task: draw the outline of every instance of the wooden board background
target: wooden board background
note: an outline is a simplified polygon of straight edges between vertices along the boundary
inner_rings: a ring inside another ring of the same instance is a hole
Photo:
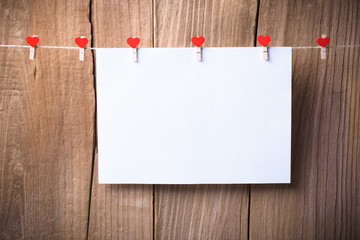
[[[330,48],[327,60],[319,60],[320,49],[293,49],[292,172],[292,185],[98,185],[97,180],[96,106],[95,51],[86,50],[85,62],[78,62],[78,51],[62,49],[37,49],[35,61],[29,61],[27,48],[0,48],[0,239],[360,239],[360,48]],[[36,33],[40,38],[40,45],[63,46],[75,46],[74,37],[86,35],[93,47],[126,47],[126,37],[139,35],[142,47],[191,47],[190,39],[194,35],[205,35],[205,47],[257,46],[256,37],[260,34],[272,36],[271,46],[314,46],[317,37],[324,33],[331,37],[331,45],[360,45],[360,2],[356,0],[198,0],[194,1],[184,0],[84,0],[70,1],[32,0],[2,0],[0,4],[0,44],[13,44],[26,45],[25,37]]]

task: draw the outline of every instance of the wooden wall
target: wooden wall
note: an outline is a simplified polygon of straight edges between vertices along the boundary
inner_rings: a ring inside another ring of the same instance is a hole
[[[292,184],[283,185],[99,185],[97,174],[95,61],[96,53],[87,49],[84,62],[78,61],[78,51],[63,49],[37,49],[35,61],[28,60],[29,48],[0,48],[0,239],[258,239],[360,239],[360,47],[346,48],[330,48],[327,60],[320,60],[320,49],[293,49]],[[191,47],[190,39],[194,35],[205,35],[205,47],[257,46],[256,37],[261,34],[272,36],[271,46],[314,46],[317,37],[325,32],[331,39],[331,45],[360,45],[360,2],[356,0],[175,0],[70,0],[59,1],[43,0],[1,0],[0,5],[0,44],[13,44],[26,45],[25,37],[34,33],[40,37],[40,45],[75,46],[74,37],[87,36],[93,47],[126,47],[126,37],[139,35],[142,47]]]

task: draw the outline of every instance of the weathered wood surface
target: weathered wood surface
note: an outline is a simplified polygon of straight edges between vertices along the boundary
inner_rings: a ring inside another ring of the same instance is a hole
[[[293,50],[293,76],[292,155],[292,184],[283,186],[276,185],[266,186],[251,186],[250,239],[360,239],[360,233],[360,131],[360,74],[359,69],[360,59],[360,48],[330,48],[327,60],[320,60],[320,49],[309,49]],[[343,45],[360,44],[359,15],[360,2],[356,0],[297,1],[271,0],[261,0],[258,28],[258,34],[269,34],[272,38],[271,46],[316,46],[315,39],[325,32],[331,39],[330,45]]]
[[[155,197],[155,239],[247,239],[248,215],[248,192],[246,186],[236,185],[161,185],[156,186]]]
[[[153,185],[110,185],[98,184],[98,165],[96,156],[93,175],[91,202],[89,224],[89,239],[152,239],[153,235]],[[94,47],[128,47],[126,39],[131,36],[139,37],[141,40],[139,47],[153,47],[152,36],[153,29],[152,20],[152,0],[136,1],[129,0],[123,1],[94,0],[92,7],[92,15]]]
[[[96,154],[92,190],[90,217],[90,222],[88,239],[145,239],[153,239],[153,206],[152,185],[102,185],[98,184],[98,163],[97,152]]]
[[[87,49],[84,62],[78,61],[78,50],[37,49],[35,61],[29,61],[29,48],[0,48],[0,239],[131,239],[360,239],[360,181],[359,177],[360,145],[360,77],[359,72],[360,48],[330,48],[327,60],[320,60],[320,49],[293,50],[293,91],[292,184],[288,185],[199,185],[192,186],[166,185],[98,185],[95,127],[95,99],[93,54]],[[117,1],[113,0],[61,1],[34,1],[9,0],[0,2],[0,44],[15,44],[26,45],[25,36],[35,34],[39,35],[41,45],[75,46],[74,37],[87,35],[93,47],[126,47],[126,37],[137,36],[141,38],[140,47],[192,47],[190,40],[193,35],[205,35],[205,47],[253,46],[257,35],[269,35],[273,38],[269,46],[314,46],[317,37],[325,32],[331,39],[330,45],[360,44],[360,2],[356,0],[293,1],[289,0],[221,0],[173,1],[167,0]]]
[[[94,93],[92,56],[87,51],[84,62],[78,61],[78,51],[53,49],[37,49],[34,61],[29,61],[29,48],[0,48],[0,172],[0,239],[82,239],[86,238],[88,214],[94,132]],[[74,42],[75,37],[85,35],[91,40],[89,17],[89,1],[42,1],[38,0],[28,1],[9,0],[0,2],[0,44],[10,44],[27,45],[25,36],[36,34],[41,38],[39,45],[76,46]]]
[[[248,213],[248,187],[244,185],[226,185],[164,186],[160,185],[155,187],[155,239],[247,239]],[[257,1],[234,1],[230,0],[210,1],[203,0],[199,1],[168,1],[155,1],[154,12],[154,41],[155,47],[192,47],[191,36],[205,36],[204,47],[253,46],[256,26]]]
[[[254,39],[256,30],[257,2],[253,1],[218,0],[214,1],[201,0],[195,1],[177,0],[179,1],[163,0],[154,0],[154,41],[155,47],[194,47],[191,42],[191,36],[205,36],[205,41],[202,47],[249,47],[254,46]]]

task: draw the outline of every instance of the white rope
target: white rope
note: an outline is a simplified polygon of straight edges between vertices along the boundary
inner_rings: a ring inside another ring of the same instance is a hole
[[[73,47],[59,46],[36,46],[36,48],[53,49],[74,49],[78,50],[81,48],[77,47]],[[22,48],[29,48],[32,46],[24,45],[0,45],[0,47],[4,47],[15,48],[17,47]],[[85,49],[100,49],[98,48],[91,48],[85,47]]]
[[[53,49],[71,49],[78,50],[81,48],[77,47],[58,46],[36,46],[36,48]],[[17,48],[30,48],[30,46],[26,45],[0,45],[0,47]],[[360,45],[339,45],[337,46],[327,46],[330,48],[347,48],[356,47],[360,47]],[[319,46],[304,46],[300,47],[292,47],[292,49],[307,49],[322,48]],[[94,47],[85,47],[86,51],[87,49],[91,50],[102,49],[104,48]],[[273,47],[275,47],[274,45]]]

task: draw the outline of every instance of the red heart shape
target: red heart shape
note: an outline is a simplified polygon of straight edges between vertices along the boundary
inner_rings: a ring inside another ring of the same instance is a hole
[[[26,39],[27,42],[30,46],[35,47],[39,41],[39,38],[36,36],[28,36]]]
[[[78,37],[75,39],[75,43],[81,48],[84,48],[88,42],[88,39],[84,37],[85,38]]]
[[[270,36],[266,35],[267,36],[259,35],[258,38],[259,43],[263,46],[265,46],[269,43],[271,39]]]
[[[194,36],[191,40],[194,45],[198,47],[199,47],[203,44],[205,40],[203,36],[198,37]]]
[[[322,47],[326,47],[329,43],[330,42],[330,38],[328,37],[323,37],[325,38],[320,37],[318,38],[316,39],[318,40],[316,40],[319,46],[320,45]]]
[[[128,45],[133,48],[136,48],[140,42],[140,39],[136,37],[135,38],[129,37],[127,40]]]

